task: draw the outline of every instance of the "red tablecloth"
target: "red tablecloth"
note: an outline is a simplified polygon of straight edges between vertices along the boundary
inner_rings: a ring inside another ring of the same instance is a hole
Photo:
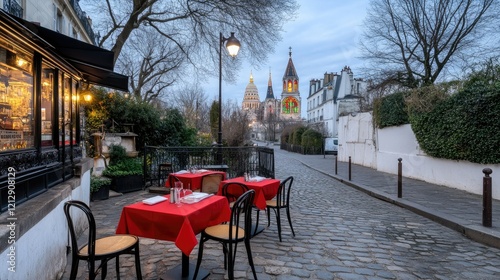
[[[261,210],[266,209],[266,200],[269,200],[275,197],[279,188],[280,180],[274,179],[266,179],[259,182],[254,182],[244,181],[244,177],[238,177],[222,181],[219,186],[218,195],[222,195],[222,186],[227,183],[234,182],[242,183],[246,185],[250,189],[256,190],[255,191],[254,205]]]
[[[225,181],[226,177],[226,173],[221,171],[205,171],[207,172],[196,173],[192,173],[174,174],[176,173],[169,174],[169,176],[165,183],[165,187],[170,187],[170,177],[173,175],[177,177],[183,184],[184,187],[190,186],[192,190],[196,190],[201,188],[202,177],[209,174],[223,174],[223,178]]]
[[[215,225],[229,220],[230,216],[230,210],[228,202],[226,198],[219,196],[213,196],[193,204],[182,204],[181,208],[175,204],[171,204],[168,200],[152,205],[147,205],[141,202],[126,206],[122,210],[121,216],[116,231],[117,234],[132,234],[142,237],[175,242],[176,245],[187,257],[198,243],[196,235],[209,226]]]

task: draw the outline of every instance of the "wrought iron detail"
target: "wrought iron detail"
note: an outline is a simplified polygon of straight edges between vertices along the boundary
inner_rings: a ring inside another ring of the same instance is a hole
[[[23,9],[21,5],[15,0],[4,0],[3,3],[3,9],[9,13],[17,17],[22,18],[23,16]]]

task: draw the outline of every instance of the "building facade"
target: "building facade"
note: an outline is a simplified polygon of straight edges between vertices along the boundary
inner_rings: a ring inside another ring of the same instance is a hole
[[[325,73],[323,79],[314,79],[310,81],[309,90],[309,94],[307,98],[307,120],[308,124],[314,126],[327,137],[337,137],[338,133],[338,119],[340,115],[346,114],[359,111],[361,98],[362,93],[366,91],[367,84],[363,79],[355,78],[353,73],[349,66],[345,66],[339,74],[335,73]]]
[[[280,114],[282,119],[287,120],[300,121],[301,117],[301,100],[299,88],[299,78],[292,59],[292,52],[290,46],[289,58],[282,81],[283,84],[281,96],[281,110]]]
[[[255,84],[254,83],[254,79],[252,74],[251,72],[248,85],[246,86],[243,100],[242,105],[242,109],[247,112],[247,116],[249,117],[249,122],[253,122],[257,121],[257,114],[259,110],[260,106],[260,100],[258,90]]]
[[[0,271],[0,279],[32,279],[34,274],[39,279],[59,279],[66,266],[67,228],[62,208],[63,203],[69,199],[77,199],[89,203],[90,191],[90,171],[93,161],[86,158],[82,146],[83,113],[82,108],[85,104],[82,97],[83,90],[94,84],[128,92],[128,77],[113,72],[114,64],[112,52],[94,46],[93,33],[87,33],[85,26],[90,27],[89,20],[81,11],[77,0],[41,1],[2,0],[0,14],[0,215],[6,222],[10,216],[15,218],[16,227],[10,231],[0,230],[0,239],[8,240],[9,236],[15,236],[15,247],[10,246],[4,241],[0,246],[0,261],[14,267],[15,273],[7,269]],[[14,251],[15,257],[9,255]]]

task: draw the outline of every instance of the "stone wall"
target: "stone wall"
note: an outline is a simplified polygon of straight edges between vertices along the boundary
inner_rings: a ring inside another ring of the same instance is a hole
[[[90,170],[93,163],[92,159],[85,159],[74,168],[77,176],[52,188],[36,197],[16,207],[13,215],[9,215],[8,211],[0,215],[0,241],[0,262],[4,268],[0,270],[0,279],[13,280],[40,279],[60,279],[66,267],[67,257],[67,247],[69,243],[69,231],[63,209],[64,202],[72,199],[81,200],[88,204],[90,196]],[[81,232],[86,226],[85,219],[83,215],[75,222],[79,227]],[[8,244],[7,240],[13,240],[12,244]],[[16,223],[13,228],[11,222]]]
[[[484,173],[481,171],[485,168],[490,168],[494,171],[491,175],[492,181],[493,199],[500,199],[500,164],[494,164],[485,165],[462,161],[441,159],[428,156],[421,150],[410,125],[405,125],[380,129],[373,129],[371,113],[358,113],[358,114],[339,117],[339,160],[347,162],[350,155],[352,163],[369,167],[392,174],[397,174],[398,168],[398,158],[402,158],[403,176],[458,189],[477,194],[482,194]]]

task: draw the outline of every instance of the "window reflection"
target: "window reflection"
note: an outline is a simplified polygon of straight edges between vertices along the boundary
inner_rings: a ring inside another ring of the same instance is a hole
[[[0,151],[21,149],[34,147],[34,142],[33,95],[32,56],[15,50],[11,47],[8,49],[1,39],[0,42]]]
[[[41,108],[42,132],[42,146],[50,146],[54,145],[52,137],[53,117],[53,98],[54,80],[54,76],[55,70],[44,63],[42,66],[42,82],[41,80],[42,88]]]

